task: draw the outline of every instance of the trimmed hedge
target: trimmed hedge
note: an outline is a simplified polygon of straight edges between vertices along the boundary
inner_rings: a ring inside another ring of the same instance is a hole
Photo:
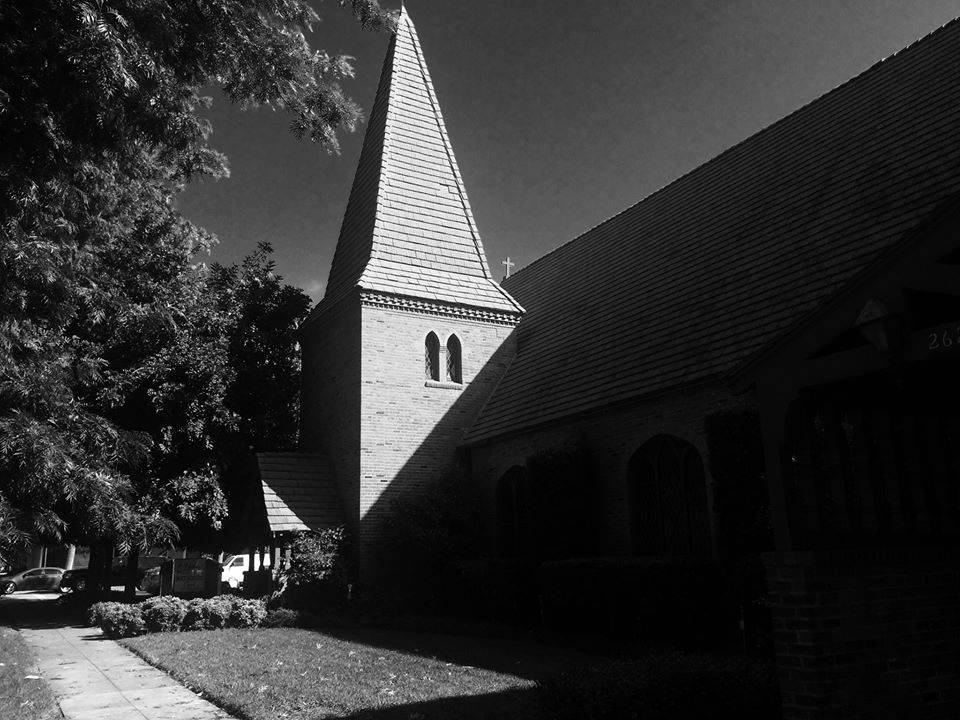
[[[174,596],[158,596],[144,601],[139,605],[147,632],[168,632],[180,630],[186,613],[187,605],[183,600]]]
[[[143,620],[140,609],[137,605],[133,605],[117,602],[100,602],[91,607],[88,614],[92,624],[98,625],[108,637],[116,638],[140,635],[146,633],[146,627]]]
[[[137,604],[114,602],[95,603],[89,610],[87,617],[89,625],[99,626],[107,636],[114,638],[129,637],[151,632],[159,632],[256,627],[262,624],[267,615],[264,600],[246,599],[230,595],[223,595],[207,599],[198,599],[187,601],[172,596],[154,597]]]
[[[182,630],[201,630],[222,629],[226,626],[231,607],[229,596],[217,596],[209,599],[192,599],[188,601],[185,614],[181,626]]]
[[[661,642],[689,647],[715,647],[726,641],[731,628],[731,619],[726,617],[722,575],[710,561],[698,559],[622,558],[602,558],[560,561],[540,565],[539,586],[544,624],[549,628],[563,632],[598,634],[621,640]]]
[[[777,676],[774,663],[753,659],[670,652],[650,655],[638,660],[616,661],[563,673],[538,682],[538,691],[544,720],[624,720],[640,718],[647,720],[700,720],[704,718],[732,717],[741,720],[777,720],[782,717]]]
[[[262,624],[265,627],[275,628],[282,627],[296,627],[305,624],[300,611],[287,608],[275,608],[267,611],[266,616]]]

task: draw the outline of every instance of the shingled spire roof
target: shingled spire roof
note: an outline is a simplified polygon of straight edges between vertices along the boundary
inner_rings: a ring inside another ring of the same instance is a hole
[[[503,313],[520,313],[523,309],[491,278],[479,236],[414,27],[405,10],[401,10],[396,31],[390,42],[323,300],[313,312],[318,315],[355,289]]]

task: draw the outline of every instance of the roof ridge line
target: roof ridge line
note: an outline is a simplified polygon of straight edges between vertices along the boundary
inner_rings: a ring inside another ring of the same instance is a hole
[[[530,263],[515,271],[510,277],[513,278],[521,275],[561,250],[576,242],[599,227],[624,214],[702,169],[715,163],[744,144],[766,133],[816,103],[875,70],[885,63],[909,51],[919,44],[942,32],[947,28],[960,22],[960,16],[957,16],[901,48],[875,62],[860,72],[845,80],[774,121],[735,143],[652,191],[636,202],[596,223],[572,238],[535,259]]]

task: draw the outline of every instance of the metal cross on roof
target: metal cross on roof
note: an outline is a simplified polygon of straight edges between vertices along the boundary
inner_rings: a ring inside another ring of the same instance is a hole
[[[511,261],[510,257],[508,255],[506,259],[500,263],[506,267],[506,271],[503,279],[509,278],[511,268],[515,266],[515,263]]]

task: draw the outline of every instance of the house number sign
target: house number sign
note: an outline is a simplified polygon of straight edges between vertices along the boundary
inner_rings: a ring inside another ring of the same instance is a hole
[[[949,326],[934,330],[928,331],[928,350],[932,351],[945,349],[960,345],[960,323],[956,323]]]

